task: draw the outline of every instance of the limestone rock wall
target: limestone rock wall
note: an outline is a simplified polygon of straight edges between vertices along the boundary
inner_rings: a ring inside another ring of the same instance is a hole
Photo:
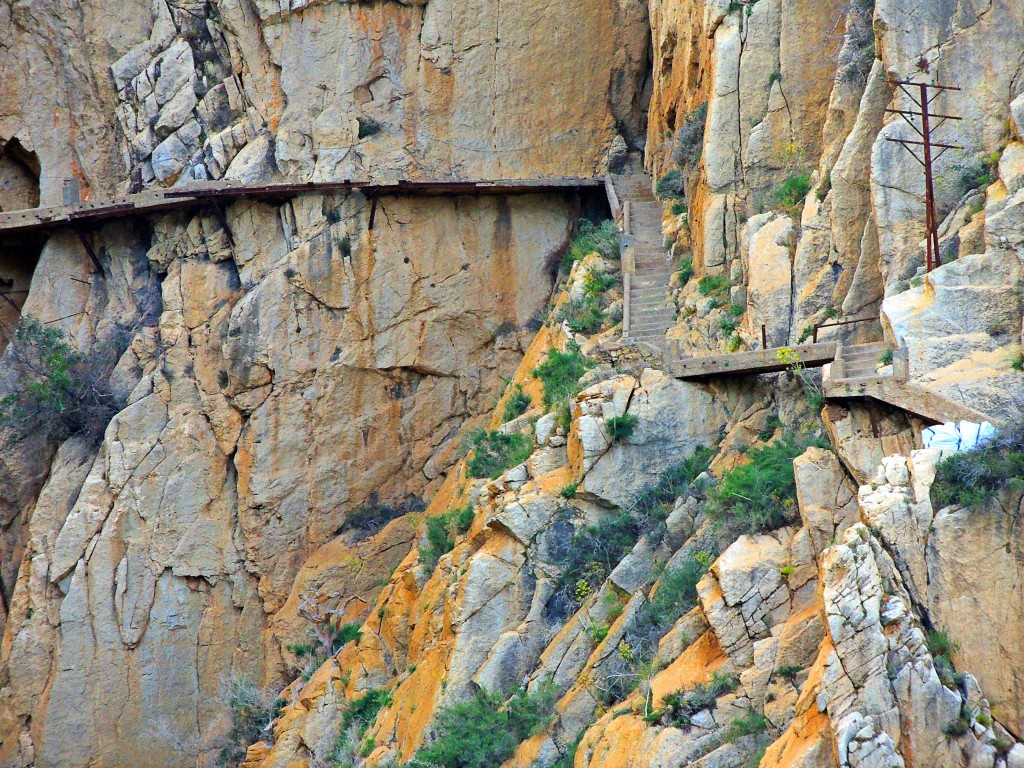
[[[17,138],[41,159],[43,203],[59,204],[62,179],[78,177],[87,196],[105,197],[132,188],[226,178],[257,184],[283,177],[293,180],[533,178],[543,176],[592,176],[604,169],[612,146],[641,148],[645,129],[649,35],[646,4],[630,0],[567,3],[548,0],[504,0],[500,2],[279,2],[240,0],[144,0],[115,8],[97,1],[70,6],[54,2],[5,5],[0,26],[7,31],[0,70],[5,108],[0,120],[0,138]]]
[[[97,247],[109,272],[105,282],[91,276],[74,237],[52,239],[43,253],[25,312],[45,320],[62,317],[66,334],[83,350],[105,342],[118,322],[132,330],[132,343],[116,374],[128,398],[97,450],[75,441],[62,445],[50,463],[31,440],[5,456],[5,476],[23,481],[3,491],[12,558],[4,557],[5,595],[13,595],[4,638],[0,765],[161,766],[212,761],[227,726],[224,680],[247,676],[261,684],[280,684],[296,675],[285,645],[305,641],[308,627],[297,615],[298,596],[307,589],[371,599],[411,545],[411,524],[400,520],[370,539],[345,528],[349,514],[365,503],[401,505],[433,494],[455,458],[463,425],[495,402],[502,379],[517,367],[552,285],[546,264],[567,238],[572,204],[555,196],[379,199],[375,229],[367,232],[369,202],[359,195],[328,197],[310,195],[279,208],[257,203],[231,205],[223,222],[208,214],[177,214],[154,222],[150,230],[118,224],[103,229]]]

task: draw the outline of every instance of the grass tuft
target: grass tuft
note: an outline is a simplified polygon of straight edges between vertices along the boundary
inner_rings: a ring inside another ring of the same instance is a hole
[[[470,503],[464,508],[451,510],[443,514],[427,518],[426,523],[426,545],[419,547],[419,561],[430,573],[434,570],[440,558],[454,548],[456,538],[466,533],[471,526],[474,516],[474,510]]]
[[[773,203],[778,210],[791,213],[795,213],[811,189],[811,176],[810,171],[789,176],[772,194]]]
[[[557,406],[579,393],[580,389],[578,381],[595,364],[580,353],[579,348],[574,345],[570,345],[565,353],[552,348],[549,352],[546,360],[534,369],[533,376],[541,380],[544,390],[543,403],[548,409]]]

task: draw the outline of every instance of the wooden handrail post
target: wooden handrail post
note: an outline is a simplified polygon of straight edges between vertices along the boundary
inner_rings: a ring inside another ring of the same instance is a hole
[[[765,324],[761,324],[761,331],[762,349],[767,349],[768,347],[767,343],[766,326]]]

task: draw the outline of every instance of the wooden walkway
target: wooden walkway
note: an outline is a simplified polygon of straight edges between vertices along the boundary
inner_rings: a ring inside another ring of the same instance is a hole
[[[827,380],[823,382],[823,391],[827,400],[847,400],[864,399],[885,403],[900,409],[929,423],[940,424],[961,421],[976,423],[993,422],[993,418],[983,413],[943,395],[912,383],[898,380],[891,376],[876,376],[869,379],[841,379],[833,381]]]
[[[604,184],[603,179],[571,178],[434,182],[408,180],[363,182],[356,181],[289,183],[249,186],[227,182],[204,182],[182,187],[148,191],[119,198],[61,206],[54,206],[0,213],[0,236],[44,232],[63,227],[185,208],[221,201],[228,202],[242,198],[283,200],[305,193],[356,190],[370,197],[406,195],[500,195],[578,192],[584,190],[600,190]]]
[[[715,377],[732,376],[746,376],[777,372],[791,368],[793,364],[782,362],[779,358],[779,352],[783,349],[789,349],[798,357],[805,367],[812,368],[819,367],[834,362],[838,346],[834,343],[820,343],[783,348],[772,348],[747,352],[729,353],[692,358],[676,359],[669,364],[671,375],[682,380],[698,380]]]
[[[924,387],[908,382],[905,375],[882,374],[874,369],[888,346],[883,343],[872,343],[842,347],[834,343],[819,343],[788,348],[771,348],[764,350],[675,360],[669,365],[672,376],[684,380],[702,380],[721,377],[758,375],[791,369],[792,364],[780,361],[780,351],[787,349],[797,356],[805,368],[831,366],[831,370],[823,377],[822,390],[826,400],[857,400],[885,403],[932,424],[966,421],[977,423],[994,421],[990,416]]]

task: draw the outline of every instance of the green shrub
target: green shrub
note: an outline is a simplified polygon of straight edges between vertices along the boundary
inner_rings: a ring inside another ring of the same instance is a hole
[[[519,384],[515,384],[506,401],[503,413],[503,421],[508,422],[514,420],[528,411],[532,403],[530,396],[524,392],[523,387]]]
[[[671,199],[678,198],[682,192],[683,179],[679,170],[673,169],[662,176],[658,181],[656,185],[656,196],[660,198],[667,198]]]
[[[728,311],[730,316],[736,318],[741,317],[745,313],[746,309],[743,305],[737,304],[731,304]]]
[[[317,651],[317,646],[311,643],[286,644],[286,649],[295,656],[302,658],[311,656]]]
[[[891,365],[893,361],[893,357],[894,355],[893,350],[887,350],[879,357],[879,362],[883,365]]]
[[[980,712],[975,715],[974,721],[986,728],[990,727],[992,724],[992,718],[988,715]]]
[[[802,454],[813,441],[798,441],[791,435],[784,435],[773,443],[750,450],[747,455],[750,461],[725,473],[716,487],[709,490],[708,514],[722,526],[739,533],[757,533],[783,526],[792,520],[796,504],[796,491],[793,459]]]
[[[423,500],[414,494],[397,504],[389,504],[380,501],[378,494],[374,490],[366,501],[346,516],[342,529],[344,531],[356,530],[364,532],[368,535],[378,531],[391,521],[406,514],[423,511],[425,507]]]
[[[613,442],[628,438],[632,435],[639,420],[634,414],[625,413],[621,415],[609,418],[606,422],[605,426],[607,431]]]
[[[1024,352],[1019,352],[1010,359],[1011,368],[1015,371],[1020,372],[1024,372]]]
[[[724,276],[704,275],[698,282],[698,289],[701,294],[705,296],[709,296],[714,294],[718,294],[724,291],[728,288],[728,282]]]
[[[773,192],[772,197],[773,202],[779,210],[790,212],[794,211],[806,197],[811,188],[811,176],[810,171],[790,176],[784,181],[780,187]]]
[[[595,524],[585,526],[574,532],[557,586],[572,604],[580,604],[596,590],[622,558],[633,548],[643,531],[643,525],[627,511],[620,511],[612,516]]]
[[[715,454],[714,450],[699,445],[690,456],[668,467],[660,476],[658,482],[647,488],[639,495],[631,510],[632,514],[641,517],[646,524],[662,521],[667,517],[675,500],[690,488],[699,475],[707,470]]]
[[[544,390],[543,402],[546,407],[551,408],[578,394],[580,390],[578,380],[595,364],[579,352],[579,348],[571,344],[565,353],[552,348],[549,352],[546,360],[534,369],[533,375],[542,382]]]
[[[620,509],[615,514],[595,525],[589,525],[576,531],[571,541],[556,587],[574,603],[580,603],[598,587],[617,564],[632,548],[644,532],[665,519],[671,511],[670,505],[691,486],[697,477],[706,470],[714,454],[712,450],[700,447],[690,457],[669,467],[654,485],[644,490],[630,509]]]
[[[680,565],[665,572],[660,578],[656,589],[650,599],[640,610],[638,621],[644,628],[649,627],[658,634],[662,634],[669,626],[694,607],[697,602],[697,584],[709,568],[717,555],[713,552],[701,550],[688,553],[686,557]]]
[[[568,250],[563,258],[563,267],[568,271],[576,261],[581,260],[592,253],[597,253],[605,258],[618,258],[620,235],[617,225],[611,220],[606,220],[596,225],[588,220],[581,220],[579,230],[575,238],[571,242]]]
[[[690,281],[694,275],[693,260],[692,256],[687,256],[679,262],[679,267],[677,271],[678,278],[680,286],[684,285]]]
[[[248,746],[270,734],[273,721],[281,709],[288,703],[271,692],[257,686],[251,678],[240,677],[227,680],[223,686],[223,692],[226,699],[231,721],[231,728],[219,746],[217,763],[224,768],[232,768],[238,765],[244,760]]]
[[[944,657],[948,659],[959,650],[959,645],[955,640],[950,637],[948,630],[944,629],[932,629],[927,632],[926,640],[929,652],[934,657]]]
[[[605,319],[605,315],[598,297],[590,294],[585,294],[581,297],[572,298],[560,307],[556,317],[560,321],[565,321],[573,333],[579,333],[590,335],[600,331]]]
[[[791,683],[793,682],[798,674],[803,671],[803,667],[799,665],[788,665],[777,668],[775,671],[776,675],[785,679]]]
[[[613,276],[602,270],[595,270],[587,273],[584,279],[583,289],[586,294],[592,296],[600,296],[608,291],[618,283],[617,279]]]
[[[992,743],[992,745],[1000,755],[1004,755],[1010,751],[1015,746],[1016,742],[1014,740],[1002,737],[997,737]]]
[[[368,730],[375,720],[381,709],[392,704],[393,694],[385,689],[376,688],[369,691],[360,698],[352,700],[344,711],[341,722],[340,729],[328,761],[329,768],[353,768],[357,762],[357,756],[367,757],[376,747],[376,740],[371,738],[359,745]]]
[[[341,730],[346,731],[354,725],[357,729],[357,733],[360,739],[373,723],[381,709],[391,705],[394,696],[390,691],[380,688],[370,690],[361,697],[350,702],[344,712],[341,723]]]
[[[737,352],[741,348],[742,340],[738,334],[734,333],[727,339],[726,346],[726,351],[729,353]]]
[[[754,710],[750,710],[746,715],[732,722],[726,731],[724,737],[727,742],[733,742],[745,736],[758,735],[765,733],[768,726],[767,720],[763,714]]]
[[[563,498],[570,498],[574,496],[578,490],[579,484],[578,482],[574,482],[568,484],[561,489],[560,494]]]
[[[961,172],[957,182],[958,197],[962,197],[973,190],[986,188],[994,182],[998,176],[999,152],[989,156],[980,158],[961,167]]]
[[[1006,439],[999,439],[970,451],[955,453],[939,462],[936,468],[936,477],[931,489],[931,498],[937,508],[953,505],[958,505],[970,509],[976,509],[986,505],[1000,489],[1006,486],[1018,489],[1024,482],[1024,452],[1021,439],[1013,437]]]
[[[528,434],[506,434],[497,430],[489,432],[481,431],[476,434],[473,440],[472,456],[467,463],[467,476],[471,478],[497,478],[502,472],[523,462],[532,454],[534,445],[532,436]]]
[[[693,168],[699,161],[703,151],[703,143],[708,106],[705,102],[693,109],[686,116],[683,124],[677,131],[672,153],[672,159],[674,163],[686,172]]]
[[[971,719],[968,713],[962,713],[958,718],[952,721],[943,727],[943,731],[948,737],[953,738],[959,737],[965,735],[971,728]]]
[[[713,711],[716,707],[718,697],[736,690],[740,684],[737,677],[715,672],[709,682],[698,684],[689,689],[675,691],[664,696],[660,703],[661,709],[660,714],[666,724],[678,727],[690,726],[693,715],[705,710]]]
[[[736,329],[736,322],[734,318],[727,316],[721,319],[718,324],[719,330],[728,335],[732,334]]]
[[[358,128],[357,135],[358,139],[364,139],[381,133],[383,129],[381,125],[376,121],[370,118],[362,117],[357,117],[357,124]]]
[[[359,639],[361,635],[360,626],[359,622],[351,622],[340,625],[334,641],[336,647],[341,648],[351,642]]]
[[[456,538],[468,531],[472,524],[474,516],[474,511],[471,504],[463,508],[449,511],[426,519],[426,545],[419,548],[419,560],[429,571],[433,571],[439,559],[454,548]]]
[[[29,317],[23,317],[14,332],[5,353],[3,376],[9,394],[0,398],[0,428],[8,427],[15,441],[34,433],[58,442],[79,434],[98,443],[110,421],[123,405],[123,399],[114,393],[109,384],[110,374],[128,345],[128,334],[120,328],[108,343],[96,343],[88,355],[79,354],[67,342],[59,329],[46,326]]]
[[[672,215],[677,216],[687,213],[688,209],[685,199],[681,198],[672,202],[670,208]]]
[[[470,701],[445,707],[437,715],[431,741],[416,752],[410,764],[413,768],[495,768],[511,757],[520,743],[539,732],[546,727],[552,717],[555,697],[553,686],[547,683],[535,694],[519,691],[506,702],[497,694],[480,689]]]

